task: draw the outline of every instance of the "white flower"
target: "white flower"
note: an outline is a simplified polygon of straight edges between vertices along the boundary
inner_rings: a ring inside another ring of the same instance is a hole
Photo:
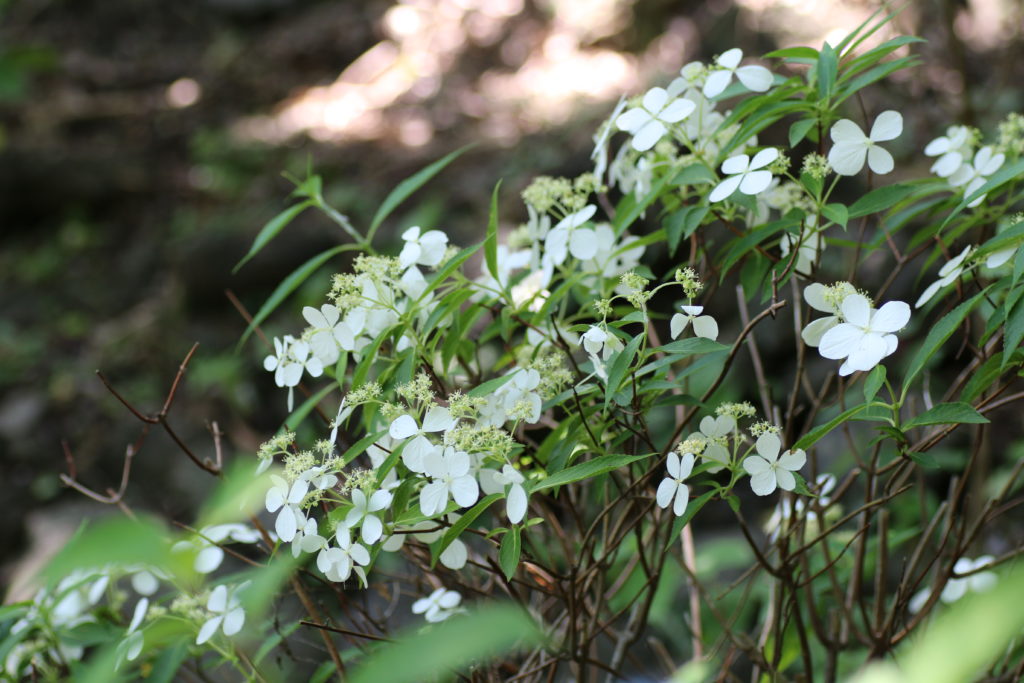
[[[733,48],[719,55],[715,60],[719,68],[709,73],[703,89],[703,96],[710,98],[715,97],[724,91],[732,81],[733,74],[749,90],[760,92],[767,91],[771,86],[773,78],[771,72],[764,67],[754,65],[738,67],[743,55],[742,50],[738,48]]]
[[[828,160],[833,170],[839,175],[856,175],[863,167],[866,159],[871,170],[877,174],[887,174],[893,170],[894,162],[890,153],[876,143],[894,139],[901,134],[903,126],[902,114],[893,110],[883,112],[876,118],[869,135],[865,135],[861,128],[851,120],[843,119],[834,124],[830,132],[834,144],[828,155]]]
[[[510,293],[513,304],[517,309],[525,305],[531,312],[537,312],[541,310],[551,293],[545,288],[551,274],[542,269],[533,271],[511,288]]]
[[[434,446],[427,438],[425,434],[446,431],[454,426],[456,422],[451,416],[447,408],[433,406],[428,411],[424,419],[422,428],[418,427],[414,419],[408,415],[401,415],[393,421],[389,428],[389,435],[398,442],[412,437],[416,437],[403,449],[402,456],[403,462],[409,470],[419,473],[424,472],[424,457],[433,450]]]
[[[508,419],[508,415],[520,402],[525,401],[530,404],[531,412],[526,417],[525,421],[532,424],[539,420],[542,407],[542,401],[539,394],[534,391],[540,384],[540,373],[534,369],[516,368],[509,372],[513,377],[488,397],[488,403],[480,410],[480,421],[484,424],[497,427],[505,423]],[[574,344],[576,339],[571,335],[567,337],[560,329],[558,333]],[[537,344],[536,340],[529,343]]]
[[[701,315],[704,306],[681,305],[680,307],[683,312],[674,314],[670,321],[670,331],[672,339],[676,339],[692,322],[694,334],[699,337],[716,340],[719,333],[717,322],[709,315]]]
[[[924,305],[942,288],[950,284],[960,277],[964,269],[964,262],[974,250],[974,246],[968,245],[960,254],[949,261],[938,271],[939,279],[929,285],[916,302],[914,307],[919,308]]]
[[[972,560],[965,557],[959,558],[954,565],[953,570],[955,574],[971,574],[962,578],[952,578],[948,581],[941,594],[940,598],[943,602],[951,603],[959,599],[969,591],[983,592],[994,586],[997,581],[997,575],[990,571],[977,571],[993,562],[995,558],[989,555],[985,555]]]
[[[839,370],[840,375],[845,376],[855,371],[868,371],[897,349],[897,339],[893,333],[903,328],[910,319],[910,308],[906,303],[897,301],[889,302],[874,310],[867,298],[860,294],[852,294],[842,300],[841,311],[845,321],[828,330],[820,340],[819,351],[823,357],[830,359],[845,359]]]
[[[326,490],[335,486],[338,480],[336,475],[326,471],[326,467],[322,465],[316,465],[299,474],[297,480],[307,481],[314,488],[318,490]]]
[[[138,630],[148,610],[149,600],[144,597],[137,602],[132,618],[124,638],[118,645],[116,651],[117,662],[115,666],[115,671],[125,661],[134,661],[140,654],[144,645],[144,634]]]
[[[273,513],[280,510],[275,523],[275,530],[281,540],[287,542],[292,541],[300,525],[305,525],[305,517],[299,507],[309,488],[309,482],[301,479],[296,480],[293,484],[289,485],[287,481],[278,475],[270,475],[273,484],[266,494],[265,505],[268,512]]]
[[[459,611],[458,607],[461,602],[461,595],[457,592],[447,590],[443,588],[438,588],[428,597],[419,599],[412,605],[413,614],[423,614],[427,621],[433,623],[443,621]]]
[[[802,339],[808,346],[817,347],[823,335],[842,321],[840,306],[845,297],[857,292],[851,284],[844,282],[834,284],[831,288],[819,283],[813,283],[807,286],[804,291],[805,301],[814,309],[831,315],[815,320],[806,325],[801,334]]]
[[[802,467],[806,461],[806,454],[802,449],[787,451],[780,456],[781,441],[778,435],[768,432],[758,438],[755,445],[758,455],[753,455],[744,459],[743,466],[747,473],[751,475],[751,486],[754,493],[760,496],[768,496],[778,488],[791,492],[796,487],[796,480],[792,473]]]
[[[206,607],[214,616],[207,620],[201,627],[196,640],[196,644],[200,645],[211,639],[220,628],[226,636],[231,636],[239,632],[244,625],[245,613],[236,596],[237,592],[245,588],[247,582],[230,590],[223,584],[216,586],[209,597]]]
[[[622,341],[614,334],[605,330],[598,326],[593,325],[579,338],[586,352],[594,357],[603,352],[603,357],[606,361],[612,353],[617,352],[623,349]]]
[[[746,154],[737,155],[725,160],[721,167],[721,171],[729,176],[716,186],[707,199],[712,203],[724,200],[730,196],[738,189],[741,193],[749,195],[756,195],[769,187],[773,176],[769,170],[759,170],[767,166],[777,159],[779,154],[776,148],[767,148],[758,152],[752,159]]]
[[[525,477],[511,465],[505,464],[500,472],[492,469],[481,469],[478,473],[481,488],[485,494],[506,493],[506,513],[511,523],[518,524],[525,516],[527,510],[528,496],[524,487]]]
[[[293,410],[293,388],[299,384],[304,370],[312,377],[319,377],[323,371],[323,362],[315,355],[311,355],[311,348],[308,343],[296,340],[289,336],[285,336],[283,342],[275,337],[274,339],[275,353],[265,357],[264,366],[265,370],[275,372],[275,382],[278,387],[289,387],[288,402],[289,411]]]
[[[334,306],[330,304],[324,304],[319,311],[311,306],[304,307],[302,313],[307,322],[313,327],[314,331],[309,340],[312,351],[324,366],[330,366],[336,363],[339,357],[339,346],[348,352],[355,348],[355,334],[346,322],[340,320],[340,311]]]
[[[566,259],[569,252],[577,259],[584,260],[590,259],[596,254],[597,246],[593,229],[583,227],[596,212],[596,205],[588,204],[580,210],[566,216],[548,233],[545,242],[546,254],[554,265],[561,265]]]
[[[659,86],[649,90],[642,99],[642,106],[631,109],[620,115],[616,120],[616,125],[622,130],[629,132],[633,137],[631,143],[633,149],[643,152],[652,148],[667,132],[666,124],[678,123],[688,116],[695,107],[694,102],[681,98],[670,99],[667,91]]]
[[[206,574],[215,571],[221,564],[224,558],[224,551],[218,545],[228,540],[240,543],[255,543],[262,539],[259,532],[252,528],[242,524],[232,523],[203,527],[194,538],[176,543],[172,548],[173,552],[192,551],[198,551],[194,561],[194,569],[199,573]],[[140,594],[152,594],[139,591],[133,576],[133,585]],[[146,581],[149,587],[156,588],[150,582]]]
[[[990,176],[1000,169],[1005,160],[1005,154],[1001,153],[995,154],[993,146],[986,146],[979,149],[974,157],[973,162],[965,163],[954,173],[949,178],[950,186],[957,187],[965,185],[964,193],[965,198],[970,196],[985,184]],[[980,204],[987,195],[983,194],[966,205],[972,208]]]
[[[365,547],[358,543],[352,542],[348,527],[339,524],[335,538],[337,546],[327,548],[318,555],[317,566],[329,580],[340,583],[346,581],[354,570],[365,587],[366,581],[365,572],[363,567],[369,564],[371,560],[370,554]]]
[[[707,416],[702,419],[699,426],[699,431],[706,446],[700,455],[705,459],[721,464],[710,467],[707,472],[714,473],[722,470],[730,459],[730,453],[726,445],[728,436],[736,429],[737,425],[733,417],[726,415],[722,415],[717,417]]]
[[[965,126],[949,126],[945,136],[941,136],[931,141],[924,150],[925,155],[939,158],[931,166],[930,171],[943,178],[949,177],[960,168],[965,158],[970,153],[970,130]]]
[[[985,266],[990,269],[994,269],[999,267],[1008,262],[1016,253],[1020,245],[1016,245],[992,253],[986,258]]]
[[[479,488],[476,479],[469,473],[471,463],[469,455],[462,451],[457,451],[449,447],[429,453],[423,460],[425,473],[434,480],[420,490],[420,504],[421,512],[428,517],[438,515],[445,511],[450,497],[461,507],[470,507],[478,500]]]
[[[361,534],[363,541],[369,544],[375,543],[381,536],[383,532],[383,523],[374,513],[387,509],[392,500],[392,493],[382,490],[376,491],[368,498],[362,490],[354,489],[351,495],[353,506],[345,518],[345,525],[352,528],[361,523]]]
[[[431,230],[421,234],[421,229],[418,225],[406,230],[402,235],[405,244],[399,256],[400,265],[403,269],[417,264],[429,267],[437,266],[441,263],[448,244],[448,237],[444,232],[437,230]]]
[[[673,511],[676,516],[681,516],[685,511],[689,496],[689,488],[683,482],[690,474],[694,465],[694,455],[686,452],[681,458],[675,452],[670,452],[667,457],[666,464],[668,475],[660,484],[656,493],[656,502],[659,507],[666,508],[673,503]]]

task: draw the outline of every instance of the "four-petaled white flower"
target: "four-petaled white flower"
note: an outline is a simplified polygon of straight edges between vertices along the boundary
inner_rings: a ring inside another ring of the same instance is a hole
[[[984,146],[977,151],[972,162],[964,163],[948,179],[950,184],[954,187],[964,186],[964,198],[969,197],[986,183],[989,177],[1001,168],[1005,160],[1005,153],[995,153],[993,146]],[[978,206],[985,198],[987,194],[982,194],[966,205],[972,208]]]
[[[699,426],[699,432],[705,444],[704,450],[700,453],[703,459],[719,463],[709,468],[708,472],[715,473],[723,469],[730,459],[730,453],[727,445],[727,437],[737,428],[736,419],[728,415],[713,417],[709,415],[702,419]]]
[[[495,493],[506,493],[506,513],[511,523],[518,524],[525,516],[527,510],[528,496],[524,487],[525,477],[510,464],[505,464],[500,472],[492,469],[481,469],[478,474],[481,489],[488,495]]]
[[[447,408],[433,406],[428,411],[424,419],[422,427],[417,426],[415,419],[408,415],[401,415],[392,422],[389,428],[389,435],[398,442],[411,437],[416,437],[403,448],[402,456],[403,462],[409,470],[419,473],[424,472],[424,457],[434,449],[434,445],[427,439],[426,434],[446,431],[452,428],[456,423]]]
[[[741,48],[731,48],[716,58],[715,62],[719,68],[708,73],[703,90],[703,96],[710,98],[715,97],[724,91],[732,81],[733,74],[749,90],[759,92],[766,92],[771,86],[773,78],[771,72],[765,67],[753,65],[738,67],[743,55]]]
[[[949,261],[938,271],[939,278],[928,286],[916,302],[914,307],[919,308],[924,305],[942,288],[950,284],[960,277],[964,269],[964,263],[973,251],[974,247],[969,244],[960,254]]]
[[[578,211],[568,215],[549,231],[545,239],[546,256],[553,265],[560,265],[565,261],[569,252],[574,257],[580,260],[586,260],[591,258],[596,254],[597,246],[594,232],[591,228],[583,227],[593,216],[596,212],[596,205],[588,204]]]
[[[754,493],[760,496],[768,496],[778,488],[791,492],[797,484],[793,473],[806,463],[806,453],[801,449],[783,452],[780,458],[781,440],[777,435],[769,432],[759,437],[755,444],[758,455],[749,456],[743,460],[743,466],[747,473],[751,475],[751,486]]]
[[[733,194],[737,189],[742,193],[748,195],[756,195],[769,187],[772,179],[771,172],[763,169],[777,159],[779,155],[777,148],[768,148],[758,151],[752,159],[746,154],[736,155],[725,160],[721,167],[721,171],[728,176],[713,189],[708,198],[712,203],[724,200]]]
[[[345,518],[345,525],[352,528],[361,523],[361,535],[363,540],[369,544],[375,543],[381,536],[383,532],[383,522],[373,513],[385,510],[391,503],[393,494],[384,490],[378,490],[368,497],[363,491],[356,489],[351,494],[353,506]]]
[[[363,567],[369,564],[371,560],[370,554],[365,547],[358,543],[352,541],[348,527],[339,524],[336,534],[337,547],[328,547],[319,554],[317,560],[317,566],[329,580],[340,583],[346,581],[354,570],[365,587],[366,577]]]
[[[355,338],[361,331],[361,324],[359,329],[353,330],[348,321],[342,321],[339,309],[331,304],[324,304],[319,310],[308,306],[303,308],[302,315],[315,330],[308,340],[314,355],[325,366],[330,366],[337,362],[339,355],[339,345],[342,350],[350,351],[355,348]]]
[[[244,625],[245,613],[236,596],[249,582],[234,587],[230,590],[223,584],[216,586],[209,597],[206,607],[214,616],[207,620],[201,627],[196,640],[196,645],[201,645],[213,637],[218,630],[222,630],[226,636],[231,636],[239,632]]]
[[[438,588],[427,597],[420,599],[413,603],[412,610],[414,614],[423,614],[427,621],[433,623],[443,621],[457,612],[462,599],[460,593],[442,588]]]
[[[809,346],[817,347],[825,333],[842,322],[840,307],[843,299],[856,291],[851,284],[844,282],[834,284],[831,291],[837,294],[845,292],[842,297],[834,296],[830,299],[827,295],[831,289],[820,283],[812,283],[805,288],[804,295],[806,301],[813,309],[829,314],[828,316],[812,321],[805,326],[801,333],[802,340]]]
[[[666,508],[671,504],[673,505],[673,513],[677,516],[681,516],[685,511],[689,497],[689,487],[682,482],[691,474],[695,460],[693,453],[685,453],[681,457],[674,452],[670,452],[667,457],[666,464],[668,475],[660,484],[656,493],[656,501],[659,507]]]
[[[270,475],[273,484],[266,494],[265,505],[268,512],[273,513],[280,510],[275,522],[275,530],[282,541],[288,542],[292,541],[300,525],[305,524],[305,518],[299,506],[309,489],[309,482],[304,480],[300,479],[289,485],[287,481],[278,475]]]
[[[451,496],[460,507],[469,507],[475,503],[479,494],[479,487],[476,479],[470,474],[471,460],[467,452],[457,451],[450,446],[430,453],[424,459],[424,472],[434,480],[420,490],[420,511],[427,516],[434,516],[443,513]]]
[[[298,385],[305,370],[312,377],[319,377],[323,371],[323,364],[316,355],[311,355],[311,348],[309,344],[303,341],[298,341],[290,336],[285,336],[283,342],[275,337],[274,341],[275,353],[265,357],[264,368],[275,373],[275,382],[278,387],[289,387],[288,402],[288,411],[293,410],[293,397],[294,387]]]
[[[949,177],[961,167],[965,158],[970,153],[970,129],[965,126],[950,126],[945,136],[941,136],[931,141],[924,150],[925,155],[939,158],[931,166],[930,171],[943,178]]]
[[[867,298],[860,294],[851,294],[842,301],[841,312],[845,321],[828,330],[820,340],[819,351],[823,357],[834,360],[845,359],[839,370],[839,375],[846,376],[853,372],[870,370],[884,358],[896,351],[898,340],[893,333],[903,328],[910,319],[910,308],[906,303],[898,301],[888,302],[878,309],[873,309]]]
[[[404,269],[417,264],[432,267],[440,264],[444,256],[447,247],[448,237],[444,232],[437,230],[430,230],[421,234],[420,226],[413,226],[401,234],[405,244],[399,255],[400,266]]]
[[[643,152],[652,148],[667,132],[666,124],[678,123],[687,117],[695,108],[694,102],[683,98],[670,99],[668,92],[664,88],[656,87],[649,90],[642,99],[642,106],[631,109],[620,115],[616,120],[616,124],[620,129],[628,132],[633,136],[631,143],[633,149]]]
[[[877,143],[894,139],[902,133],[903,123],[902,115],[893,109],[881,113],[876,119],[869,135],[865,135],[862,129],[852,120],[842,119],[832,126],[830,134],[834,144],[828,155],[828,160],[833,170],[839,175],[854,175],[860,172],[866,160],[871,171],[877,174],[886,174],[892,171],[894,167],[893,157],[888,151],[877,145]]]
[[[718,323],[709,315],[700,315],[703,311],[703,306],[681,305],[682,313],[675,313],[670,321],[670,331],[672,339],[676,339],[692,322],[694,335],[716,341],[719,332]]]

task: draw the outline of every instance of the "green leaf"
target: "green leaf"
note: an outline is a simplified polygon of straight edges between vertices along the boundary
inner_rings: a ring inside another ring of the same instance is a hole
[[[518,566],[521,552],[521,544],[520,527],[514,524],[503,537],[499,552],[499,564],[507,580],[511,580],[515,573]]]
[[[466,393],[467,397],[486,397],[490,395],[499,388],[514,378],[514,374],[510,373],[494,379],[484,382]]]
[[[371,243],[376,232],[382,223],[401,203],[453,161],[469,149],[473,145],[467,145],[450,153],[441,159],[431,164],[397,185],[385,199],[376,213],[372,221],[367,235],[366,242]]]
[[[436,560],[454,540],[474,522],[491,504],[505,497],[502,493],[495,493],[487,496],[479,501],[462,515],[445,533],[438,544],[432,550],[432,562]]]
[[[518,648],[526,648],[541,642],[543,637],[529,613],[517,606],[506,604],[489,604],[466,615],[456,615],[427,629],[418,624],[412,627],[395,642],[385,644],[374,650],[351,675],[349,683],[419,683],[439,676],[450,677],[452,670],[458,670],[476,661],[483,662],[504,652]]]
[[[837,203],[831,203],[822,207],[822,214],[829,220],[841,226],[845,229],[849,216],[849,211],[845,205]]]
[[[903,384],[903,391],[904,395],[912,382],[928,362],[951,335],[959,328],[963,321],[973,308],[982,298],[989,289],[985,290],[959,305],[931,328],[923,344],[911,362]]]
[[[388,434],[388,430],[385,429],[368,435],[364,437],[347,449],[340,459],[342,466],[348,465],[350,462],[363,453],[371,446]]]
[[[804,449],[808,448],[841,424],[849,420],[867,407],[865,403],[845,411],[835,417],[826,423],[815,428],[802,437],[793,445],[793,449]]]
[[[117,517],[105,519],[82,528],[63,548],[44,570],[44,576],[53,581],[61,580],[75,569],[83,568],[88,569],[103,567],[113,563],[129,565],[143,563],[166,569],[170,566],[172,559],[167,531],[157,520],[143,518],[133,519]]]
[[[501,184],[500,179],[494,189],[492,194],[487,232],[486,238],[484,244],[485,258],[488,269],[492,277],[500,284],[497,255],[498,237],[498,195]]]
[[[704,164],[700,162],[696,162],[685,167],[677,172],[669,184],[673,186],[713,183],[716,181],[716,174]]]
[[[659,347],[658,351],[665,353],[679,356],[680,358],[692,355],[704,354],[729,349],[730,347],[713,340],[701,337],[690,337],[685,339],[672,342]]]
[[[320,402],[325,397],[330,393],[337,388],[334,384],[329,384],[318,391],[305,400],[300,406],[287,417],[281,428],[282,431],[295,431],[298,427]]]
[[[428,280],[428,284],[417,301],[421,301],[448,279],[448,277],[472,256],[483,245],[480,243],[463,249],[454,256],[439,270]]]
[[[623,198],[616,211],[612,227],[616,236],[621,236],[626,229],[647,210],[650,205],[660,196],[669,177],[663,176],[653,184],[650,190],[639,202],[632,193]]]
[[[649,454],[636,456],[622,455],[607,455],[598,457],[562,470],[557,473],[542,480],[531,488],[531,492],[539,491],[594,477],[617,469],[643,459],[650,457]]]
[[[816,119],[812,118],[805,118],[795,122],[790,126],[788,135],[790,147],[794,147],[805,138],[808,132],[813,128],[816,123]]]
[[[877,365],[867,376],[864,381],[863,390],[864,398],[866,403],[870,403],[874,398],[886,379],[886,368],[882,365]]]
[[[232,273],[236,273],[246,263],[251,259],[285,227],[296,217],[306,209],[313,205],[312,201],[307,200],[287,208],[265,224],[255,239],[249,251],[232,269]]]
[[[866,194],[849,207],[848,218],[857,218],[889,209],[901,200],[914,193],[917,189],[914,185],[904,184],[895,184],[877,188]]]
[[[670,251],[670,255],[674,255],[682,239],[687,238],[697,230],[710,210],[707,206],[692,205],[684,207],[670,215],[664,222],[664,226]]]
[[[1024,298],[1020,298],[1014,304],[1007,316],[1005,327],[1002,359],[1001,368],[1005,368],[1009,363],[1013,355],[1019,348],[1024,337]]]
[[[957,424],[961,423],[974,424],[988,423],[990,421],[982,415],[972,406],[963,402],[952,402],[939,404],[906,422],[902,426],[904,430],[916,427],[939,424]]]
[[[634,337],[624,349],[615,355],[608,369],[608,377],[605,395],[605,409],[623,381],[636,356],[638,349],[645,337],[642,333]]]
[[[311,258],[290,274],[279,284],[257,312],[243,334],[238,344],[239,350],[255,329],[297,288],[331,258],[342,252],[358,249],[357,245],[347,244],[331,248]]]
[[[764,55],[765,58],[780,58],[790,60],[802,60],[798,63],[803,63],[803,60],[812,60],[817,61],[819,54],[817,50],[809,47],[793,47],[775,50]]]
[[[825,42],[821,51],[818,57],[817,66],[817,89],[820,98],[827,100],[831,95],[834,89],[838,70],[838,55],[829,43]]]

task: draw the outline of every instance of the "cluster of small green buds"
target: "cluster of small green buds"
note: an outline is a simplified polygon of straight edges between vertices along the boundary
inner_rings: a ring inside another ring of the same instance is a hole
[[[728,416],[738,421],[743,418],[749,418],[756,415],[756,410],[753,405],[748,402],[745,401],[741,402],[728,402],[720,404],[716,409],[716,415],[721,416]]]
[[[606,318],[612,314],[612,304],[610,300],[601,298],[595,301],[594,306],[599,317]]]
[[[865,292],[860,292],[850,283],[845,281],[841,281],[825,288],[823,296],[827,304],[838,314],[840,313],[842,301],[848,296],[860,293],[871,302],[871,297]]]
[[[376,487],[377,476],[374,470],[362,468],[357,468],[346,475],[344,480],[340,487],[340,492],[344,495],[350,495],[352,491],[359,490],[366,492],[371,490]]]
[[[533,404],[528,400],[524,398],[517,401],[507,413],[509,418],[515,421],[527,420],[533,415]]]
[[[446,249],[442,258],[436,265],[430,267],[431,270],[436,271],[440,269],[459,253],[460,250],[457,246],[449,244]]]
[[[362,285],[360,279],[356,275],[348,273],[342,273],[333,275],[331,289],[328,294],[328,298],[341,310],[348,310],[365,304],[365,300],[362,295]]]
[[[483,397],[471,397],[463,394],[458,391],[448,396],[448,410],[453,419],[475,418],[483,407],[485,407],[488,401]]]
[[[405,399],[410,405],[416,401],[424,403],[432,402],[434,396],[430,378],[426,373],[421,371],[412,381],[397,387],[396,392],[399,396]]]
[[[549,347],[527,363],[521,363],[522,367],[537,370],[541,379],[535,391],[544,399],[550,399],[562,391],[564,387],[572,382],[572,374],[565,365],[563,355],[555,349]]]
[[[205,606],[208,600],[209,595],[190,595],[183,593],[179,593],[174,599],[169,606],[169,611],[174,614],[179,615],[187,619],[196,621],[203,620],[207,617]]]
[[[778,155],[768,166],[767,169],[774,175],[783,175],[790,169],[791,161],[780,149]]]
[[[379,383],[375,381],[370,381],[351,391],[346,397],[346,401],[349,406],[357,406],[377,400],[382,395],[382,389]]]
[[[519,249],[528,248],[532,246],[534,242],[529,226],[525,224],[522,224],[510,232],[507,238],[507,242],[509,249]]]
[[[484,454],[488,457],[503,460],[507,459],[515,445],[515,443],[510,434],[499,427],[461,423],[446,432],[445,441],[457,450],[473,454],[478,453]]]
[[[380,412],[383,418],[389,422],[406,413],[407,409],[400,405],[390,402],[383,402],[380,407]]]
[[[826,157],[816,153],[811,153],[804,157],[801,171],[806,174],[815,179],[820,180],[824,179],[831,171],[831,167]]]
[[[643,308],[651,297],[652,293],[645,291],[647,285],[649,281],[633,271],[629,271],[620,276],[620,283],[631,291],[627,295],[627,300],[636,308]]]
[[[401,277],[402,271],[401,263],[398,258],[389,256],[359,254],[353,264],[353,270],[357,273],[364,274],[376,280],[397,279]]]
[[[322,439],[314,443],[313,450],[323,458],[330,458],[334,452],[334,446],[329,439]]]
[[[679,454],[682,455],[688,454],[699,455],[705,450],[707,443],[705,439],[698,435],[690,437],[678,444],[676,449]]]
[[[318,461],[315,455],[312,451],[301,451],[301,452],[289,455],[285,459],[285,476],[288,481],[296,481],[300,475],[316,465]]]
[[[273,437],[259,446],[258,456],[261,458],[271,458],[278,454],[287,454],[290,446],[295,441],[296,433],[287,431]]]
[[[669,161],[674,161],[678,154],[679,149],[675,143],[668,138],[666,138],[656,143],[653,150],[659,157],[667,159]]]
[[[702,290],[704,286],[695,270],[691,266],[675,270],[675,279],[682,287],[687,297],[691,299],[695,298]]]
[[[765,434],[778,434],[782,431],[780,427],[768,421],[760,421],[750,426],[749,431],[752,437],[756,439]]]
[[[539,212],[544,213],[561,204],[564,197],[573,195],[572,183],[566,178],[556,178],[548,176],[538,176],[522,193],[523,200]]]
[[[998,146],[1001,150],[1011,154],[1019,156],[1024,154],[1024,115],[1015,112],[1009,114],[1006,119],[998,124]]]

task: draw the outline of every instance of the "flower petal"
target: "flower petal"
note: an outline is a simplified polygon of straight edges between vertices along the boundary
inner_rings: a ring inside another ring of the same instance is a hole
[[[867,328],[871,321],[871,305],[867,298],[860,294],[852,294],[845,297],[840,307],[844,318],[846,322],[862,328]]]
[[[419,429],[414,419],[409,415],[401,415],[392,422],[389,428],[389,433],[391,438],[399,440],[405,439],[412,436],[417,433]]]
[[[749,474],[754,475],[771,470],[770,464],[761,456],[754,455],[745,458],[742,464],[745,471]]]
[[[736,70],[736,75],[740,82],[751,91],[764,92],[770,89],[773,81],[773,77],[770,71],[765,67],[754,65],[741,67]]]
[[[733,194],[737,189],[743,179],[741,175],[732,175],[715,187],[708,197],[708,201],[713,203],[724,200]]]
[[[858,143],[838,143],[833,146],[828,155],[828,162],[837,175],[853,176],[860,172],[864,165],[867,151],[866,147]]]
[[[768,170],[760,170],[747,173],[743,178],[739,188],[742,193],[752,196],[761,193],[771,185],[772,175]]]
[[[702,93],[706,98],[713,98],[722,93],[728,86],[732,79],[732,72],[729,70],[717,70],[709,73],[703,88]]]
[[[681,516],[684,514],[689,498],[689,487],[683,484],[677,484],[676,489],[675,498],[673,507],[673,511],[676,516]]]
[[[778,469],[775,473],[777,485],[781,489],[788,491],[792,491],[796,485],[796,481],[794,475],[789,471],[785,469]]]
[[[873,146],[868,149],[867,157],[868,165],[873,172],[880,175],[890,173],[894,167],[894,161],[892,155],[886,150],[877,146]]]
[[[638,107],[625,112],[616,119],[616,124],[619,129],[630,133],[634,133],[651,120],[651,115],[643,109]]]
[[[665,106],[668,99],[668,93],[664,88],[658,87],[654,87],[646,92],[642,99],[643,107],[653,115],[658,115]]]
[[[772,432],[767,432],[758,438],[755,445],[758,454],[770,463],[775,462],[778,457],[782,445],[780,437]]]
[[[830,130],[830,136],[834,143],[839,144],[854,144],[862,148],[867,139],[862,130],[856,123],[848,119],[841,119],[834,124]]]
[[[722,173],[729,174],[735,174],[744,172],[750,169],[750,157],[745,154],[741,154],[730,157],[723,162],[721,168]]]
[[[689,99],[681,98],[675,98],[658,116],[659,119],[668,123],[676,123],[686,118],[693,112],[696,107],[695,103]]]
[[[871,319],[871,329],[876,332],[881,332],[886,333],[895,332],[903,328],[909,321],[911,313],[910,307],[904,302],[898,301],[892,301],[885,304],[875,312]]]
[[[506,512],[510,522],[517,525],[524,518],[527,511],[528,498],[525,489],[519,484],[513,484],[508,495],[506,503]]]
[[[634,134],[631,144],[634,149],[638,151],[646,151],[650,149],[663,137],[667,130],[664,124],[655,119],[652,119],[637,130]]]
[[[677,484],[673,479],[665,478],[660,483],[656,493],[656,501],[659,507],[663,508],[667,508],[676,492],[677,488]]]
[[[694,333],[698,336],[712,340],[716,340],[719,333],[718,323],[710,316],[701,316],[694,319],[693,324]]]
[[[770,469],[765,471],[752,475],[751,480],[751,488],[756,495],[763,496],[769,495],[775,491],[777,487],[777,480],[775,470]]]
[[[870,139],[875,142],[885,141],[894,139],[902,133],[903,125],[903,116],[898,112],[891,109],[880,114],[875,120],[870,133]]]
[[[827,331],[821,338],[818,346],[820,354],[825,358],[834,360],[845,359],[856,350],[865,334],[862,328],[846,323],[841,323]]]

